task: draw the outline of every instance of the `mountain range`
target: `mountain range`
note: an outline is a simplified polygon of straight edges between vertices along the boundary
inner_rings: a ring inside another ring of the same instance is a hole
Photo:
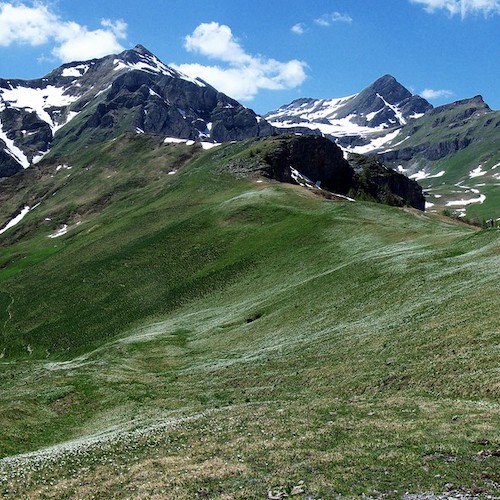
[[[478,189],[481,201],[466,206],[488,217],[497,199],[498,115],[477,98],[435,109],[386,75],[369,90],[329,105],[302,100],[307,118],[289,108],[285,128],[278,119],[261,117],[204,82],[173,71],[142,46],[117,55],[64,65],[38,81],[1,80],[0,275],[0,491],[1,498],[271,498],[499,498],[498,468],[499,388],[498,331],[499,228],[466,224],[426,205],[441,199],[457,200],[454,190]]]
[[[38,80],[0,80],[0,147],[0,178],[12,175],[38,162],[49,153],[61,157],[77,148],[116,137],[125,132],[161,135],[173,141],[196,141],[205,145],[283,133],[320,135],[330,139],[343,149],[346,159],[351,154],[364,154],[420,183],[425,190],[427,211],[447,211],[461,217],[474,216],[497,218],[500,207],[498,199],[500,153],[498,142],[500,112],[491,110],[480,96],[435,108],[423,98],[413,94],[390,75],[385,75],[358,93],[347,97],[323,99],[301,98],[261,116],[197,78],[191,78],[166,65],[144,47],[139,45],[133,49],[95,60],[65,64]]]
[[[0,215],[6,219],[0,230],[5,231],[26,214],[26,207],[37,206],[45,196],[47,188],[39,190],[36,172],[70,163],[71,156],[91,145],[113,140],[124,134],[155,136],[166,143],[200,144],[204,149],[226,142],[269,137],[282,133],[264,119],[203,81],[190,78],[167,66],[143,46],[139,45],[133,49],[95,60],[65,64],[41,79],[28,81],[14,80],[0,80],[0,142],[3,146],[0,161],[0,180],[3,176]],[[342,196],[370,199],[399,206],[408,205],[423,211],[425,203],[421,187],[411,179],[376,162],[347,161],[338,146],[326,138],[300,139],[293,135],[285,142],[269,142],[267,148],[272,144],[283,152],[283,158],[276,163],[272,154],[256,155],[252,161],[260,160],[257,170],[271,178],[293,183],[297,182],[324,194],[326,190]],[[337,172],[344,172],[336,181]]]
[[[427,209],[434,212],[445,209],[462,217],[472,214],[498,218],[500,209],[500,173],[497,169],[500,165],[500,112],[491,110],[480,95],[435,108],[420,96],[413,95],[392,76],[385,75],[357,94],[347,97],[331,99],[299,99],[266,114],[265,118],[276,128],[297,133],[315,133],[328,137],[342,147],[346,154],[354,153],[369,154],[385,164],[419,181],[427,193]]]

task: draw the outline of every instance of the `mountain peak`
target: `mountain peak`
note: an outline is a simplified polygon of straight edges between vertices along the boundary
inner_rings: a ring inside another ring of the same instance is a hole
[[[410,120],[420,117],[433,108],[426,100],[413,94],[397,81],[395,77],[389,74],[385,74],[359,93],[347,97],[328,99],[314,99],[302,98],[269,113],[265,117],[273,125],[278,128],[296,129],[300,133],[308,129],[332,138],[339,144],[353,151],[364,153],[379,146],[384,132],[388,142],[396,128],[403,126]]]
[[[395,104],[413,96],[410,91],[396,80],[392,75],[386,74],[378,79],[362,92],[371,93],[375,92],[382,95],[386,100],[392,104]]]
[[[482,96],[483,95],[477,95],[469,99],[469,102],[478,106],[479,107],[481,107],[488,111],[491,111],[491,109],[488,105],[484,100]]]
[[[142,55],[153,56],[155,55],[141,44],[137,44],[132,50]]]
[[[462,120],[467,118],[478,112],[483,113],[492,111],[481,95],[477,95],[473,97],[460,100],[434,108],[431,114],[451,113],[455,120]]]
[[[124,131],[160,135],[170,138],[207,142],[223,142],[273,134],[272,127],[253,112],[199,79],[192,78],[168,66],[142,45],[138,44],[133,48],[98,59],[64,64],[44,77],[36,80],[0,80],[0,177],[10,175],[39,161],[48,151],[63,151],[82,137],[89,143],[102,141]]]
[[[377,79],[374,83],[374,84],[378,82],[398,83],[399,85],[399,83],[393,75],[389,74],[386,74],[381,77]]]

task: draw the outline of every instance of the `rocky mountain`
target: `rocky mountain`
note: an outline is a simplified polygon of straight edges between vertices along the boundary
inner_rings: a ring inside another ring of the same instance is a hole
[[[425,99],[412,94],[391,75],[385,75],[360,92],[351,96],[333,99],[315,99],[305,98],[299,99],[266,114],[265,118],[276,128],[298,132],[317,133],[332,138],[336,143],[357,153],[365,153],[376,148],[391,138],[394,130],[421,116],[433,108]]]
[[[342,147],[345,154],[367,154],[376,157],[378,162],[387,165],[417,181],[424,187],[427,197],[427,209],[431,211],[448,211],[462,217],[471,216],[499,219],[500,215],[500,169],[500,112],[491,110],[480,96],[458,101],[435,108],[419,96],[413,95],[390,75],[386,75],[359,93],[351,96],[335,99],[299,99],[265,115],[271,124],[281,130],[325,136]]]
[[[0,176],[8,176],[39,161],[51,148],[75,147],[108,138],[127,131],[156,134],[189,140],[220,142],[270,134],[273,128],[255,113],[201,80],[191,78],[167,66],[143,46],[139,45],[133,49],[99,59],[62,65],[43,78],[28,81],[0,79]]]

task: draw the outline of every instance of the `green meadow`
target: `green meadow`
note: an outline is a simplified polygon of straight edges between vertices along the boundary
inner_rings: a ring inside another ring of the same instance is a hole
[[[500,264],[499,229],[480,230],[445,217],[365,202],[331,201],[298,186],[287,185],[227,167],[254,157],[255,141],[224,145],[205,152],[198,146],[163,144],[154,138],[122,138],[82,149],[78,155],[48,159],[26,177],[24,188],[12,193],[1,209],[11,214],[24,204],[41,204],[0,238],[0,493],[7,498],[272,498],[401,497],[405,494],[500,496],[500,400],[498,288]],[[66,224],[66,234],[48,238]],[[264,139],[258,148],[271,147]]]

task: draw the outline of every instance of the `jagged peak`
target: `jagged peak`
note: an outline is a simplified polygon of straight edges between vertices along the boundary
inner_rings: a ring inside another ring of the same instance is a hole
[[[392,76],[393,75],[387,74],[378,79],[362,91],[368,93],[374,92],[379,93],[383,95],[390,94],[394,94],[401,100],[404,98],[408,98],[412,96],[412,93]]]
[[[141,44],[137,44],[132,50],[142,55],[154,56],[154,54]]]

